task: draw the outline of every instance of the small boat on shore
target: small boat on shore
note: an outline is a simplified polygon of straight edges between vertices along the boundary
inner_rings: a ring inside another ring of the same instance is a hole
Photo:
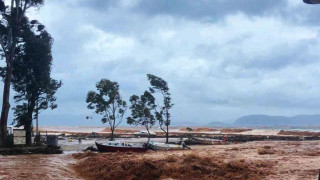
[[[147,149],[144,144],[138,143],[129,143],[118,141],[109,141],[105,143],[101,143],[95,142],[95,143],[97,147],[100,152],[143,152],[147,151]]]
[[[148,146],[149,146],[150,149],[155,150],[180,150],[184,149],[182,145],[172,144],[161,143],[155,142],[149,142]]]

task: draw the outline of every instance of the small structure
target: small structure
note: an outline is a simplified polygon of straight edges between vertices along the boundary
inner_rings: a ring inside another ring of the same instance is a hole
[[[14,129],[12,130],[13,134],[13,144],[16,145],[25,145],[26,143],[26,131],[23,129]]]
[[[48,135],[47,138],[46,144],[49,146],[57,147],[58,145],[58,136],[54,135]]]

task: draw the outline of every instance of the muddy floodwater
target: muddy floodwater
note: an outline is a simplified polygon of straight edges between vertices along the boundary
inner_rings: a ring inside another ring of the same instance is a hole
[[[160,162],[168,156],[175,156],[178,160],[187,156],[186,155],[195,154],[201,157],[214,157],[214,159],[227,165],[232,161],[237,161],[243,163],[250,163],[248,167],[252,168],[257,167],[261,169],[256,172],[264,172],[260,179],[285,179],[289,180],[296,179],[317,179],[320,166],[320,141],[258,141],[252,142],[221,145],[195,146],[190,146],[192,150],[162,152],[149,151],[139,154],[117,154],[117,158],[122,159],[126,158],[134,161],[143,160],[152,161],[156,160]],[[80,149],[92,145],[92,141],[84,140],[81,144],[74,142],[65,142],[61,145],[67,150],[64,154],[56,155],[45,155],[41,154],[27,155],[0,156],[0,179],[79,179],[95,179],[98,175],[93,171],[97,169],[103,168],[101,162],[107,161],[112,153],[100,154],[97,156],[79,159],[75,158],[72,154],[76,152],[81,152]],[[87,168],[87,160],[95,168],[91,170]],[[114,167],[108,170],[118,170],[122,166]],[[80,175],[84,176],[90,172],[92,173],[90,177],[81,177]],[[169,177],[164,171],[160,177]],[[100,162],[93,159],[92,158],[100,159]],[[267,162],[266,166],[262,165]],[[223,177],[219,179],[227,179]],[[256,167],[255,163],[259,164]],[[88,173],[84,171],[86,169]]]
[[[0,179],[43,179],[80,179],[73,170],[73,166],[76,162],[71,155],[66,154],[52,155],[33,154],[31,155],[26,155],[4,156],[0,156]]]

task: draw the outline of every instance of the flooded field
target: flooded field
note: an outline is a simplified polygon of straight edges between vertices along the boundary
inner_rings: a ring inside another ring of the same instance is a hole
[[[159,151],[155,152],[151,150],[141,154],[133,153],[74,153],[80,151],[68,151],[64,154],[58,155],[32,155],[0,156],[0,179],[112,179],[115,177],[118,179],[133,179],[131,178],[144,179],[147,177],[152,177],[152,179],[163,179],[171,177],[178,179],[189,179],[183,174],[191,176],[195,179],[230,179],[230,177],[235,177],[232,179],[289,179],[317,179],[320,159],[320,141],[303,141],[299,142],[275,141],[256,141],[256,142],[222,145],[196,146],[191,146],[192,150],[174,151],[163,152]],[[78,143],[73,145],[64,146],[73,150],[72,146],[79,147]],[[137,173],[136,168],[142,168],[143,165],[146,169]],[[83,142],[80,146],[84,147],[90,143]],[[125,170],[133,173],[121,173]],[[113,174],[117,176],[109,176]]]

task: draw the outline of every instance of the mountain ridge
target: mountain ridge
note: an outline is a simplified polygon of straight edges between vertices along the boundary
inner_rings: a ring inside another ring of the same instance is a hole
[[[320,124],[320,114],[316,114],[312,115],[298,115],[290,117],[284,116],[279,116],[259,115],[251,115],[243,116],[237,119],[232,125],[235,126],[319,126]]]

